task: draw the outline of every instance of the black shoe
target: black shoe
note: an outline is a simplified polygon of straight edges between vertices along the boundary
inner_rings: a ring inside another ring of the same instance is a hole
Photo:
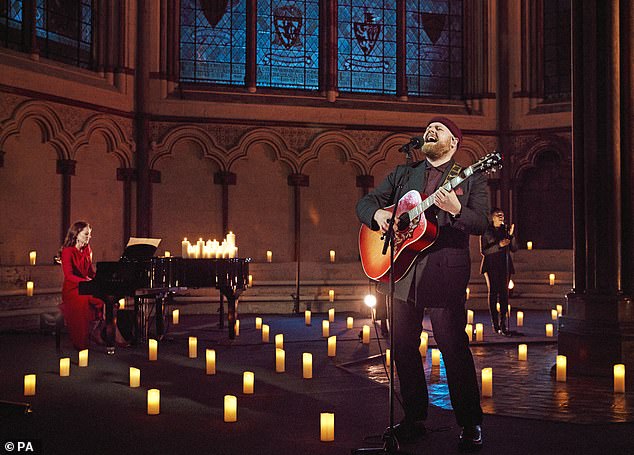
[[[483,443],[481,426],[479,425],[464,426],[460,435],[459,444],[459,449],[464,452],[472,452],[479,451],[482,447]]]
[[[410,443],[424,438],[426,434],[426,429],[423,421],[418,421],[405,420],[393,426],[393,434],[399,443]],[[390,429],[388,426],[385,431],[385,435],[389,434]]]

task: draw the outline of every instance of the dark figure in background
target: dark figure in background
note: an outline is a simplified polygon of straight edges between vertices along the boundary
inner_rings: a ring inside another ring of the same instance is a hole
[[[481,267],[481,272],[485,277],[488,288],[488,298],[493,330],[498,333],[509,335],[509,329],[507,317],[508,299],[508,288],[510,277],[514,272],[514,265],[509,251],[517,251],[517,242],[514,236],[514,223],[508,230],[504,222],[504,212],[497,207],[491,210],[491,222],[480,240],[481,252],[483,257]],[[496,310],[498,301],[500,306],[500,311]]]
[[[393,430],[399,442],[410,442],[425,435],[424,421],[428,414],[429,397],[419,347],[425,308],[430,315],[435,340],[443,356],[451,400],[458,424],[462,427],[459,442],[460,450],[473,451],[482,447],[481,425],[482,413],[475,368],[466,332],[465,293],[470,274],[469,235],[483,235],[488,223],[489,195],[485,177],[481,174],[475,174],[454,190],[440,189],[427,216],[436,214],[440,233],[434,244],[418,256],[408,273],[395,283],[393,307],[394,353],[405,417]],[[357,214],[361,222],[374,230],[387,231],[391,212],[383,208],[393,203],[390,198],[402,175],[408,172],[401,196],[412,189],[430,195],[441,186],[454,167],[453,157],[462,139],[462,132],[455,123],[443,116],[431,119],[425,130],[423,152],[426,159],[393,172],[377,187],[357,203]],[[387,292],[384,285],[379,291]]]

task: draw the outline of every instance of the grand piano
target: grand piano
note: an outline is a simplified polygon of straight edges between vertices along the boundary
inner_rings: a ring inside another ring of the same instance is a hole
[[[120,298],[127,296],[134,297],[135,303],[134,307],[136,324],[135,339],[148,333],[142,302],[147,299],[154,299],[157,337],[162,337],[164,333],[163,312],[167,299],[189,288],[216,288],[221,292],[220,311],[220,328],[224,324],[223,304],[222,300],[223,296],[227,299],[227,315],[229,338],[235,339],[236,300],[248,285],[249,263],[251,258],[219,258],[215,259],[203,258],[159,257],[141,258],[124,254],[121,260],[114,262],[96,262],[96,276],[92,281],[79,282],[79,293],[94,295],[103,299],[106,303],[106,314],[107,326],[111,328],[110,332],[114,333],[113,308]],[[112,336],[107,336],[107,343],[110,351],[114,345]]]

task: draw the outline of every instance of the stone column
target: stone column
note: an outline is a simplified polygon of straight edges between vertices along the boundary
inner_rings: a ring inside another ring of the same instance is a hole
[[[57,174],[62,175],[62,207],[61,205],[62,214],[61,219],[62,223],[61,228],[60,244],[63,243],[67,231],[70,226],[71,206],[71,176],[75,175],[76,160],[61,159],[57,161]]]
[[[229,229],[229,204],[228,197],[229,185],[236,185],[237,181],[237,177],[236,174],[228,171],[219,171],[214,174],[214,184],[222,185],[222,223],[223,235],[226,235]]]
[[[135,169],[129,168],[117,168],[117,180],[123,182],[124,188],[123,213],[123,245],[126,245],[131,235],[132,199],[132,181],[136,180],[136,173]]]
[[[294,302],[293,313],[299,313],[300,295],[300,274],[301,252],[301,194],[300,187],[309,187],[309,176],[304,174],[299,174],[297,173],[288,175],[288,185],[294,187],[294,213],[295,229],[294,238],[295,244],[294,253],[297,266],[296,271],[296,290],[293,296]]]

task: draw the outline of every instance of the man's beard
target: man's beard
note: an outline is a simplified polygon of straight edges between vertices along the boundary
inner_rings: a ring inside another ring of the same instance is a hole
[[[428,158],[434,160],[438,160],[446,155],[450,152],[450,148],[448,145],[441,142],[427,142],[423,145],[422,150],[423,154]]]

